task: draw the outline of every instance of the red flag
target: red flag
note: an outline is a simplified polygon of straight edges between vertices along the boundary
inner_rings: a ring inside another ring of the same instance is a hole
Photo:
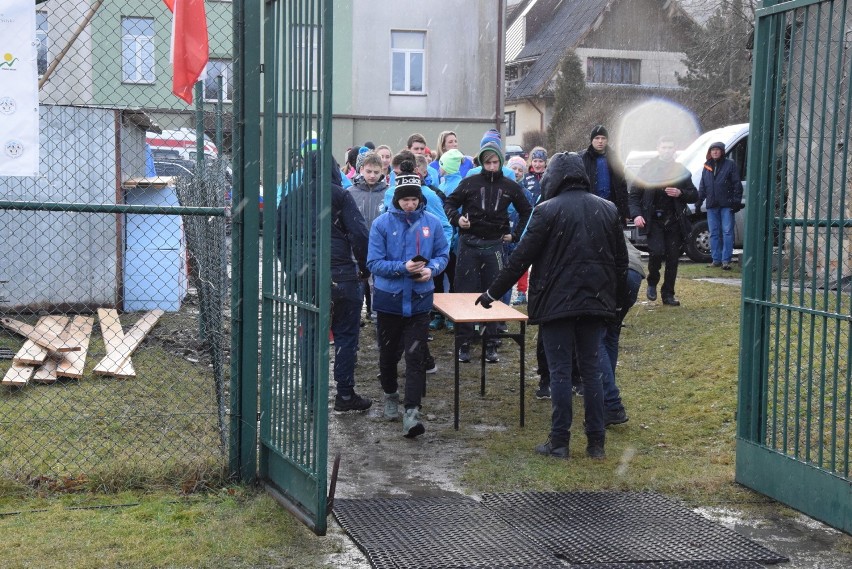
[[[208,61],[209,50],[207,24],[204,0],[163,0],[165,4],[173,14],[173,20],[171,46],[171,59],[173,66],[173,93],[188,103],[192,103],[193,97],[193,86],[198,80]]]

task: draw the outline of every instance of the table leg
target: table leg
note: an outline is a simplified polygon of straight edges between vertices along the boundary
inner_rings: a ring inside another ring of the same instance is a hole
[[[483,330],[481,333],[481,352],[480,357],[481,371],[481,396],[485,396],[485,374],[486,364],[485,357],[487,338],[487,330]]]
[[[454,351],[453,355],[454,365],[454,429],[459,430],[459,411],[460,395],[459,362],[458,353],[460,348],[459,335],[459,329],[458,325],[454,325]]]
[[[525,334],[526,322],[521,321],[520,326],[521,333],[520,336],[520,411],[520,426],[525,427]]]

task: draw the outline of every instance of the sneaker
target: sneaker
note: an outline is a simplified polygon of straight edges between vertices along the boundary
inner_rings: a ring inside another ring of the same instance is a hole
[[[604,422],[605,427],[612,425],[616,425],[626,423],[629,419],[624,408],[619,409],[621,410],[615,411],[605,411]]]
[[[578,397],[583,397],[584,395],[584,389],[583,385],[572,385],[572,394]]]
[[[425,372],[427,374],[436,374],[438,370],[438,366],[437,365],[434,361],[430,364],[428,364],[424,367],[426,367]]]
[[[493,345],[487,345],[486,348],[485,360],[489,363],[499,363],[499,357],[497,353],[497,348]]]
[[[383,418],[390,421],[396,421],[399,417],[398,404],[399,406],[399,392],[389,394],[384,394],[384,402],[385,400]]]
[[[708,264],[705,266],[708,268],[717,268],[722,267],[722,263],[720,262],[712,262]]]
[[[468,363],[471,361],[470,350],[469,345],[465,344],[460,347],[458,353],[458,361],[464,363]]]
[[[333,332],[330,329],[329,334],[329,345],[333,345],[332,346],[335,344]]]
[[[454,325],[453,321],[445,320],[445,329],[449,332],[454,332]]]
[[[507,323],[505,322],[498,322],[496,326],[496,330],[501,333],[507,333],[509,329]]]
[[[514,305],[519,305],[526,304],[527,302],[527,297],[526,293],[522,292],[519,292],[516,297],[512,303]]]
[[[441,330],[444,326],[444,317],[440,315],[436,315],[430,322],[429,327],[430,330]]]
[[[680,306],[681,303],[679,301],[676,297],[672,296],[670,297],[664,297],[662,301],[664,305],[673,306]]]
[[[554,441],[550,436],[545,443],[535,446],[536,453],[557,458],[569,459],[569,445],[568,441]]]
[[[341,396],[339,394],[335,396],[334,410],[339,412],[358,411],[364,411],[370,408],[373,402],[368,398],[363,397],[355,393],[347,399],[345,399]]]
[[[656,285],[648,285],[646,291],[646,296],[649,301],[656,301],[657,297],[657,294]]]
[[[434,340],[434,338],[432,334],[430,333],[428,334],[427,335],[427,341],[429,341],[430,342]]]
[[[722,270],[727,271],[728,271],[732,270],[730,263],[725,263],[721,265]]]
[[[403,436],[407,438],[414,438],[424,433],[425,432],[425,428],[423,424],[420,420],[420,414],[418,408],[409,408],[411,409],[406,409],[403,418]]]
[[[535,397],[540,400],[551,399],[551,394],[549,385],[545,385],[539,387],[535,392]]]

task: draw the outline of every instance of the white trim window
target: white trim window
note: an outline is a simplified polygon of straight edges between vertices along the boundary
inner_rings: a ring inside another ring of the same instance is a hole
[[[229,59],[210,59],[205,69],[204,76],[204,100],[211,102],[218,102],[218,84],[217,77],[222,76],[223,92],[222,97],[224,102],[233,102],[233,62]]]
[[[36,11],[36,35],[38,43],[37,59],[38,75],[39,77],[43,76],[47,69],[49,63],[48,56],[48,35],[49,29],[48,16],[47,12],[41,11]]]
[[[640,60],[636,59],[603,58],[595,57],[589,57],[587,61],[587,82],[592,83],[615,84],[640,84]]]
[[[139,83],[150,84],[155,82],[154,22],[154,18],[122,17],[122,81],[126,83]]]
[[[392,93],[420,94],[425,93],[425,45],[426,33],[422,31],[395,31],[391,30],[391,82],[390,89]]]

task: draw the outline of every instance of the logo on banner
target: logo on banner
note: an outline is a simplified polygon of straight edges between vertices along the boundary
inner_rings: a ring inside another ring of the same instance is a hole
[[[18,158],[22,156],[24,152],[24,145],[19,141],[15,140],[11,140],[6,143],[4,149],[7,156],[11,158]]]
[[[20,60],[11,53],[5,53],[3,56],[2,61],[0,61],[0,70],[6,71],[10,70],[14,70],[15,64]]]
[[[0,97],[0,114],[10,115],[15,113],[17,105],[14,99],[10,97]]]

